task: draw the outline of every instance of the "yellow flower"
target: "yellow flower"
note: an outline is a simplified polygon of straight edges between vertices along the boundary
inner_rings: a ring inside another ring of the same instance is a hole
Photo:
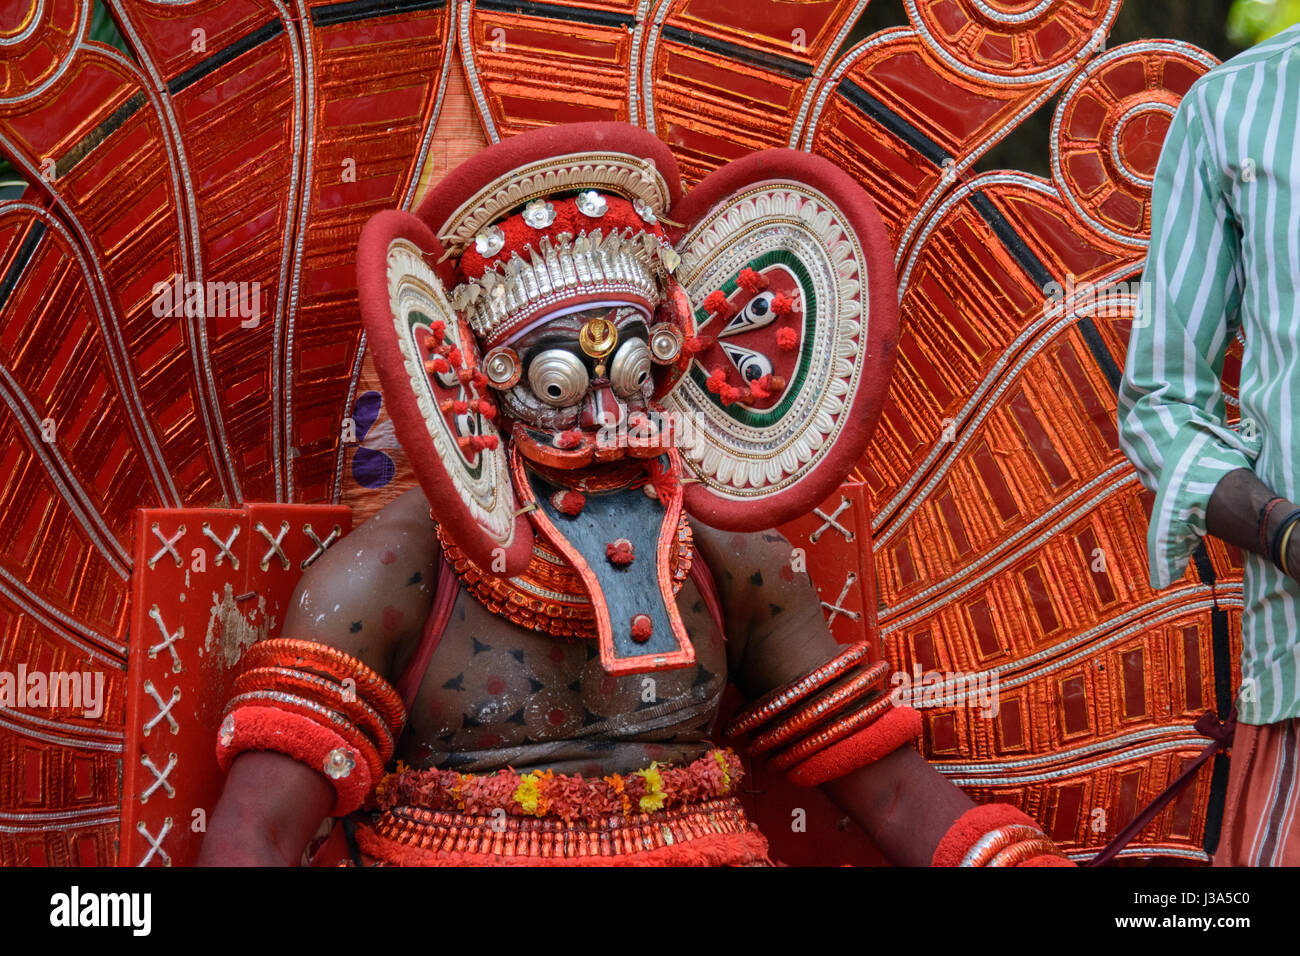
[[[720,750],[715,750],[712,752],[715,759],[721,767],[723,774],[723,792],[728,792],[731,784],[731,779],[724,752]]]
[[[540,787],[540,775],[536,770],[522,777],[520,783],[514,792],[513,798],[528,815],[539,815],[545,810],[540,807],[542,795]]]
[[[642,812],[649,813],[662,809],[667,795],[663,792],[663,780],[656,763],[652,763],[650,768],[637,772],[646,782],[647,792],[639,799],[639,805]]]

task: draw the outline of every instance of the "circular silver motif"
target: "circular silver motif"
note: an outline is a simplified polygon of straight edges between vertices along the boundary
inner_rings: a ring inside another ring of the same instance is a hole
[[[576,199],[576,205],[579,211],[590,218],[600,218],[606,214],[608,207],[605,197],[593,189],[579,193]]]
[[[548,227],[555,221],[556,213],[553,205],[548,201],[539,198],[531,201],[526,205],[522,215],[525,224],[534,229],[542,229]]]
[[[627,339],[617,351],[611,365],[609,376],[611,386],[620,397],[626,398],[638,394],[649,380],[651,371],[651,351],[645,341],[639,338]]]
[[[235,730],[235,723],[233,713],[225,717],[219,729],[219,741],[222,747],[229,747],[233,741]]]
[[[562,408],[576,404],[587,391],[589,379],[586,367],[574,354],[562,349],[550,349],[540,353],[532,360],[529,370],[529,384],[534,394],[552,407]]]
[[[335,748],[326,755],[323,768],[326,775],[333,779],[342,779],[350,775],[355,767],[355,760],[351,753],[343,748]]]
[[[652,358],[657,364],[668,364],[675,360],[681,352],[684,336],[680,329],[670,323],[661,323],[651,328],[649,335],[649,347]]]
[[[640,198],[633,199],[633,208],[636,213],[642,220],[648,224],[653,224],[657,222],[657,217],[650,205]]]
[[[491,226],[477,234],[475,241],[475,249],[478,254],[486,258],[490,258],[498,253],[505,247],[505,234],[499,226]]]
[[[521,371],[517,354],[514,350],[507,347],[499,347],[489,352],[484,361],[484,371],[493,387],[499,389],[505,389],[513,387],[519,380]]]

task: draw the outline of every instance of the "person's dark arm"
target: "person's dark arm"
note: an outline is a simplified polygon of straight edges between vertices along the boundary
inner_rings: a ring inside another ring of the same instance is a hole
[[[1267,548],[1288,517],[1300,507],[1285,498],[1268,511],[1262,547],[1259,531],[1259,517],[1275,494],[1249,469],[1242,468],[1229,473],[1216,486],[1207,508],[1206,527],[1211,535],[1272,560]],[[1300,581],[1300,526],[1290,537],[1284,563],[1291,577]]]
[[[742,536],[713,531],[697,525],[695,541],[717,579],[727,621],[728,657],[734,680],[750,701],[816,668],[840,647],[826,625],[819,596],[806,573],[791,570],[791,545],[776,532]],[[877,762],[824,785],[820,788],[867,832],[880,850],[896,865],[929,866],[940,839],[959,816],[976,805],[964,793],[945,779],[912,746],[904,746]]]
[[[279,636],[313,641],[339,649],[355,657],[392,682],[395,657],[420,634],[432,602],[437,543],[426,500],[418,488],[405,493],[327,551],[301,578]],[[280,753],[252,751],[238,755],[231,764],[221,797],[212,814],[198,861],[200,865],[296,865],[305,847],[335,803],[335,790],[325,774]]]

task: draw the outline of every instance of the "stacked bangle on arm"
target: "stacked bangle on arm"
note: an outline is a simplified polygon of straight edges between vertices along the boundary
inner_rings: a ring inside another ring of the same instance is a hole
[[[254,750],[268,750],[285,754],[325,774],[334,786],[337,798],[331,816],[344,816],[361,806],[380,779],[405,724],[407,713],[400,697],[387,681],[354,656],[314,642],[281,638],[258,643],[248,649],[218,736],[217,759],[224,771],[239,753]]]
[[[1019,810],[1007,804],[992,803],[978,806],[966,812],[953,823],[936,848],[932,863],[935,867],[966,867],[1073,866],[1051,839],[1042,831],[1034,820]]]
[[[724,736],[731,739],[753,730],[758,731],[746,751],[753,756],[774,751],[770,761],[774,768],[789,771],[788,778],[796,784],[816,787],[874,762],[917,738],[921,730],[920,716],[910,707],[897,706],[880,689],[889,669],[885,662],[868,662],[866,643],[850,644],[825,663],[765,696],[739,713],[724,731]]]

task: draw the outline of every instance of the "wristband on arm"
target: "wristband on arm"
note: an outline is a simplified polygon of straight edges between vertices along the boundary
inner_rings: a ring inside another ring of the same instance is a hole
[[[1287,546],[1296,522],[1300,520],[1300,507],[1287,515],[1272,535],[1268,554],[1275,565],[1285,574],[1290,576],[1285,561]]]
[[[391,758],[407,718],[403,702],[391,685],[358,659],[335,649],[308,641],[277,639],[254,644],[245,655],[244,664],[218,735],[217,760],[224,771],[239,753],[256,750],[280,752],[326,775],[337,793],[331,816],[343,816],[361,807],[383,775],[384,764]]]
[[[966,812],[953,823],[936,848],[932,863],[936,867],[965,867],[1074,866],[1029,816],[1009,804],[992,803],[978,806]]]
[[[770,761],[774,769],[787,770],[790,781],[803,786],[817,786],[865,767],[915,740],[921,733],[920,715],[910,707],[898,706],[880,690],[889,669],[886,662],[868,662],[865,642],[849,645],[824,664],[768,694],[739,713],[724,731],[724,737],[736,737],[750,730],[759,730],[746,750],[751,756],[774,751]]]

